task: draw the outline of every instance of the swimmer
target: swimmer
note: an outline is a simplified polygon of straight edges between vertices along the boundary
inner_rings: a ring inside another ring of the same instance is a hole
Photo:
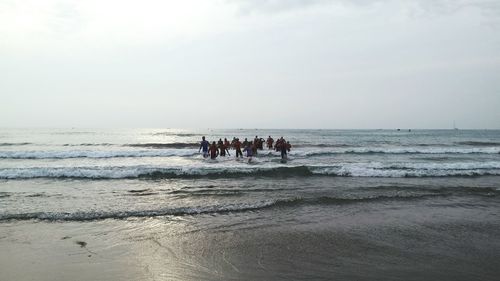
[[[216,142],[214,140],[211,146],[210,144],[209,151],[211,159],[216,159],[219,154],[219,152],[217,148]]]
[[[245,147],[243,151],[245,152],[246,150],[246,155],[248,159],[248,162],[251,162],[253,154],[253,146],[252,142],[249,142],[246,147]]]
[[[283,160],[287,158],[287,144],[285,140],[283,138],[280,145],[281,157]]]
[[[228,148],[225,144],[220,144],[219,147],[218,147],[220,152],[219,153],[220,156],[224,156],[225,157],[226,155],[226,151],[229,157],[230,155]]]
[[[270,135],[267,140],[267,145],[268,149],[272,149],[273,148],[273,144],[274,140]]]
[[[208,157],[208,154],[209,142],[205,140],[205,135],[204,137],[203,135],[202,140],[200,144],[199,153],[203,148],[203,156],[204,158]]]
[[[241,145],[242,145],[238,138],[236,138],[234,143],[234,147],[236,151],[236,158],[239,158],[239,156],[243,157],[243,155],[241,149]]]

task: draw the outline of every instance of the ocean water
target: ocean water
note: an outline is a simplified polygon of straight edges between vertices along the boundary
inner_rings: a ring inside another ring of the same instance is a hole
[[[177,279],[182,280],[261,279],[415,280],[498,280],[500,249],[500,131],[490,130],[238,130],[120,129],[0,129],[0,244],[22,243],[21,234],[11,234],[28,225],[63,235],[61,228],[83,228],[97,236],[86,237],[101,245],[101,250],[93,248],[92,253],[105,255],[110,246],[131,243],[125,252],[137,246],[138,241],[150,241],[152,248],[163,249],[172,241],[184,246],[170,246],[161,258],[153,259],[147,274],[135,271],[137,279]],[[235,137],[252,139],[257,135],[265,139],[270,135],[275,139],[283,136],[293,145],[287,163],[281,163],[279,153],[264,149],[251,162],[235,159],[234,154],[214,160],[204,158],[197,152],[202,135],[210,141]],[[122,278],[118,270],[102,279]],[[103,233],[116,238],[97,240]],[[110,259],[117,262],[121,257],[111,255]],[[159,253],[148,252],[149,259]],[[187,256],[199,258],[185,262]],[[165,260],[169,261],[170,267],[162,266]],[[15,276],[15,270],[11,270],[9,277]],[[54,276],[43,275],[48,281]]]

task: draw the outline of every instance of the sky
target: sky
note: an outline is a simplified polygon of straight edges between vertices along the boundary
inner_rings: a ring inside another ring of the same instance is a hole
[[[395,128],[432,129],[457,127],[475,129],[500,129],[500,0],[177,0],[145,0],[137,1],[115,0],[0,0],[0,127],[87,127],[208,128],[287,128],[364,129]]]

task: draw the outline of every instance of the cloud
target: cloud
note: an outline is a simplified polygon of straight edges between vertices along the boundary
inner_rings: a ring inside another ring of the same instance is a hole
[[[486,14],[498,16],[500,11],[500,2],[493,0],[432,0],[419,0],[415,2],[419,5],[416,6],[424,13],[431,14],[450,14],[455,13],[463,9],[471,8],[475,8],[479,9]]]
[[[239,13],[243,15],[248,15],[256,13],[261,13],[270,14],[293,10],[297,9],[301,9],[320,4],[324,4],[330,2],[329,0],[312,0],[308,1],[296,0],[285,0],[287,1],[279,0],[227,0],[228,3],[237,5]]]
[[[84,21],[80,12],[74,4],[70,2],[57,2],[53,4],[53,8],[50,13],[52,14],[48,18],[48,24],[51,30],[60,34],[69,34],[80,31],[84,24]]]
[[[111,0],[107,1],[89,0],[84,1],[38,0],[15,1],[9,0],[0,0],[0,49],[14,51],[22,49],[58,49],[66,50],[80,46],[95,46],[102,48],[129,45],[167,44],[173,40],[195,38],[217,31],[232,28],[228,21],[232,12],[227,5],[218,5],[218,1],[199,1],[195,0],[173,1],[148,0],[142,1]]]
[[[427,14],[431,14],[438,15],[454,13],[462,9],[471,7],[478,8],[486,15],[496,17],[500,17],[500,2],[496,0],[413,0],[415,1],[403,0],[310,0],[306,1],[302,0],[227,0],[228,3],[235,4],[239,6],[240,13],[245,15],[257,13],[264,13],[268,14],[285,12],[294,10],[305,9],[316,6],[325,5],[340,4],[346,6],[372,6],[381,3],[390,3],[408,7],[412,7],[418,11],[413,10],[413,14],[419,12],[420,15]]]
[[[435,105],[441,111],[451,110],[496,116],[498,105],[499,37],[497,31],[478,23],[499,20],[500,2],[488,0],[453,1],[437,0],[197,0],[106,0],[22,0],[0,0],[0,73],[5,77],[0,84],[0,120],[23,120],[27,126],[30,122],[52,124],[53,120],[38,118],[50,113],[59,120],[99,125],[103,116],[118,116],[123,124],[145,125],[172,120],[169,126],[197,125],[200,115],[215,120],[226,120],[228,115],[242,113],[234,105],[251,97],[260,102],[256,112],[270,120],[280,110],[290,115],[290,122],[302,122],[303,118],[294,118],[295,112],[318,118],[309,121],[329,127],[325,120],[349,120],[351,116],[362,122],[345,124],[352,127],[369,120],[379,112],[394,110],[394,100],[404,102],[409,98],[415,106]],[[207,97],[213,97],[224,111],[205,106]],[[366,113],[354,114],[351,105],[360,105],[366,105]],[[497,119],[492,118],[490,125],[475,121],[477,127],[497,126]],[[487,99],[492,109],[484,110],[479,102]],[[89,120],[88,111],[98,111],[94,120]],[[229,127],[242,126],[237,121],[223,125]],[[179,116],[185,116],[185,123],[175,123]],[[438,104],[435,99],[455,103]],[[402,114],[399,119],[415,120]],[[136,113],[130,117],[123,108]],[[478,111],[470,111],[473,104]]]

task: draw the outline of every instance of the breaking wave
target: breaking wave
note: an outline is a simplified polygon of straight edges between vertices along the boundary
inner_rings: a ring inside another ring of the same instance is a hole
[[[115,144],[109,143],[82,143],[78,144],[62,144],[62,146],[112,146]]]
[[[22,143],[0,143],[0,146],[21,146],[30,145],[33,143],[24,142],[20,142]]]
[[[420,186],[411,186],[407,187],[395,185],[383,185],[381,186],[364,187],[361,189],[370,190],[400,192],[403,190],[411,192],[422,192],[438,194],[465,194],[469,195],[490,196],[496,196],[500,195],[500,189],[491,187],[485,187],[463,186],[451,186],[447,187],[418,185]]]
[[[448,163],[389,163],[371,162],[369,163],[340,163],[328,166],[256,166],[249,165],[241,166],[223,166],[211,167],[207,166],[189,167],[168,167],[144,165],[136,166],[95,166],[73,167],[42,167],[20,168],[8,168],[0,169],[0,179],[58,178],[109,179],[135,178],[148,179],[193,178],[219,178],[256,177],[298,177],[321,176],[364,177],[431,177],[468,176],[500,175],[500,162],[470,162]]]
[[[482,141],[465,141],[463,142],[458,142],[456,143],[460,145],[477,146],[500,146],[500,142],[496,142]]]
[[[273,201],[265,203],[252,205],[253,204],[237,204],[222,206],[191,207],[165,208],[153,210],[120,211],[102,212],[97,211],[93,212],[83,212],[85,211],[71,213],[67,212],[41,212],[12,214],[0,214],[0,221],[17,220],[32,220],[55,221],[85,221],[111,219],[122,219],[147,217],[170,216],[196,215],[203,214],[238,212],[251,211],[269,207],[273,205]]]
[[[155,148],[157,149],[172,148],[199,148],[200,144],[198,143],[139,143],[137,144],[127,144],[123,146],[127,146],[132,147]]]
[[[424,147],[414,148],[410,147],[392,148],[375,148],[377,147],[370,148],[366,147],[364,148],[355,148],[331,150],[325,151],[326,150],[306,151],[296,151],[293,153],[302,156],[326,156],[340,154],[500,154],[500,147],[467,148],[449,147],[430,147],[422,148]]]
[[[128,167],[60,167],[48,168],[44,167],[0,169],[0,178],[7,179],[47,178],[74,178],[107,179],[137,178],[150,179],[177,178],[200,178],[204,177],[215,178],[249,176],[309,176],[314,174],[305,166],[289,167],[263,168],[208,168],[204,167],[196,168],[165,168],[153,166],[130,166]]]
[[[0,222],[7,221],[18,220],[22,221],[27,220],[56,221],[89,221],[111,219],[121,219],[150,217],[173,216],[199,215],[204,214],[218,214],[257,211],[273,208],[285,208],[296,207],[304,205],[339,205],[372,202],[395,201],[422,200],[431,197],[446,196],[442,194],[423,194],[403,196],[399,195],[389,196],[378,196],[355,198],[329,197],[326,196],[309,198],[299,197],[283,199],[269,200],[253,203],[245,203],[221,205],[188,207],[164,208],[148,210],[92,211],[62,212],[40,212],[9,214],[0,214]]]
[[[190,149],[166,149],[162,150],[116,150],[112,151],[86,150],[55,151],[0,151],[0,158],[7,159],[57,159],[80,158],[107,158],[130,157],[159,157],[180,156],[182,157],[198,155],[198,151]]]
[[[153,133],[150,135],[157,136],[172,136],[185,137],[189,137],[202,136],[202,134],[196,133],[185,133],[167,132],[156,132],[158,133]]]
[[[80,158],[107,158],[130,157],[167,157],[171,156],[188,157],[198,155],[198,145],[193,143],[147,143],[145,144],[129,144],[124,146],[146,148],[155,148],[153,149],[129,150],[45,150],[23,151],[0,151],[0,159],[57,159]],[[327,156],[341,154],[500,154],[500,147],[463,148],[443,147],[427,148],[340,148],[328,150],[296,150],[292,151],[291,155],[299,157],[310,157]],[[274,155],[272,151],[264,150],[258,156]],[[95,144],[81,144],[90,146]]]
[[[333,148],[352,147],[358,147],[358,145],[350,144],[345,144],[341,143],[335,144],[317,144],[301,143],[300,143],[292,145],[295,147],[309,147],[328,148]]]

